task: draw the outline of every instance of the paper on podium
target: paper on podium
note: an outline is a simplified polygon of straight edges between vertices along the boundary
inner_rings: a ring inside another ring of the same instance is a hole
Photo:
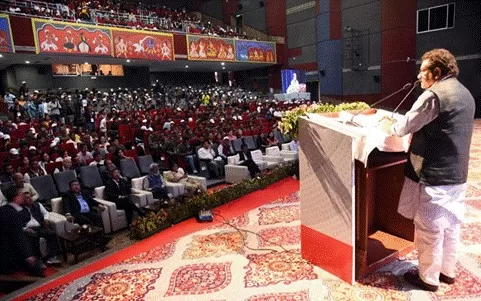
[[[407,152],[409,147],[410,135],[401,137],[388,135],[377,128],[378,123],[381,118],[385,116],[391,116],[392,112],[378,109],[375,114],[366,115],[360,114],[354,114],[347,112],[340,112],[338,117],[334,118],[322,116],[322,114],[308,114],[309,119],[318,123],[323,126],[327,127],[353,137],[353,151],[355,159],[362,162],[366,165],[368,157],[374,148],[378,148],[380,151],[389,152]],[[399,115],[394,113],[394,118]]]

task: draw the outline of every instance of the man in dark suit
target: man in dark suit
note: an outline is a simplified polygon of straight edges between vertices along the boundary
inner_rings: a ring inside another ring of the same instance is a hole
[[[81,187],[78,180],[72,180],[69,184],[71,190],[62,197],[63,211],[68,221],[73,222],[74,220],[79,224],[83,225],[84,224],[94,225],[103,228],[103,223],[100,211],[105,211],[106,207],[102,204],[100,204],[89,195],[81,192]]]
[[[121,177],[119,169],[111,170],[111,179],[106,183],[105,188],[105,193],[108,201],[113,202],[117,205],[117,208],[121,210],[125,210],[128,226],[129,228],[132,221],[134,211],[138,213],[140,216],[144,216],[144,211],[135,205],[135,203],[130,199],[131,193],[131,187],[127,180]]]
[[[40,248],[40,237],[46,238],[49,255],[49,257],[46,262],[48,264],[57,264],[61,263],[60,255],[61,253],[61,249],[58,238],[55,232],[50,228],[49,213],[43,206],[42,204],[33,201],[32,197],[29,192],[24,192],[24,209],[20,213],[27,222],[25,224],[23,229],[29,239],[30,243],[35,249],[39,258],[41,257]]]
[[[45,277],[44,271],[46,267],[41,260],[36,257],[34,249],[28,239],[26,233],[22,230],[25,223],[25,219],[19,212],[23,211],[24,197],[22,190],[12,185],[3,192],[9,204],[0,207],[0,273],[10,273],[14,271],[17,266],[24,266],[33,275],[39,277]]]
[[[241,146],[241,150],[239,153],[239,157],[240,161],[244,161],[240,165],[246,166],[248,168],[251,178],[254,178],[260,174],[261,172],[258,166],[253,160],[251,154],[248,150],[248,146],[247,145],[243,143]]]

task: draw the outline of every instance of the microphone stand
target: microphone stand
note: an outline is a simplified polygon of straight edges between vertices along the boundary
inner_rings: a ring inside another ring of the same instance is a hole
[[[414,85],[410,83],[406,83],[403,87],[398,90],[379,100],[372,104],[369,109],[372,108],[377,105],[381,103],[408,88]],[[355,126],[361,126],[353,121],[355,117],[368,109],[363,109],[354,114],[348,122]],[[411,92],[408,93],[408,94],[409,95]]]
[[[392,113],[391,118],[394,118],[394,115],[398,109],[407,98],[412,92],[420,83],[420,82],[418,79],[413,85],[412,87],[401,101],[395,108]]]

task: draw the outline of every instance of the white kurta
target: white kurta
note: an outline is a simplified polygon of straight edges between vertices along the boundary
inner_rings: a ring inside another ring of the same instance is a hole
[[[439,278],[440,272],[449,277],[455,277],[456,257],[460,232],[460,226],[464,218],[464,201],[467,188],[466,184],[429,186],[424,183],[417,183],[406,177],[403,185],[398,208],[398,212],[405,217],[414,220],[415,228],[415,242],[418,252],[420,278],[426,283],[433,285],[439,285]],[[393,125],[393,133],[400,136],[416,132],[439,116],[439,100],[433,92],[426,90],[416,101],[407,113]]]

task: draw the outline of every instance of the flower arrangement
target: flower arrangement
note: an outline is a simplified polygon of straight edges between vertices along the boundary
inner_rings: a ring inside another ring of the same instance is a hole
[[[152,235],[172,225],[196,216],[201,209],[211,209],[234,200],[244,195],[272,184],[282,179],[293,175],[299,167],[298,161],[293,162],[286,163],[263,175],[259,178],[245,180],[209,194],[205,193],[186,198],[183,202],[171,207],[156,212],[149,212],[145,217],[139,217],[133,221],[130,234],[133,239],[142,239]]]
[[[149,236],[172,225],[167,221],[168,213],[162,209],[157,212],[151,212],[153,211],[148,212],[145,216],[133,220],[130,235],[134,238],[144,238]]]
[[[337,105],[329,104],[330,103],[322,104],[323,103],[307,105],[303,104],[289,111],[284,112],[282,116],[279,124],[279,128],[281,132],[285,134],[289,134],[293,136],[297,136],[298,132],[298,119],[300,116],[304,116],[309,113],[326,113],[333,112],[350,111],[354,111],[368,109],[369,105],[363,102],[353,102],[351,103],[342,103]]]

